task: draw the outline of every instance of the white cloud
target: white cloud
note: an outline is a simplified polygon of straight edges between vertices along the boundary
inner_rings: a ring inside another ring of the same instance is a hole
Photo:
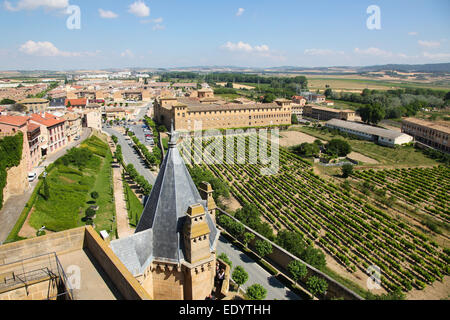
[[[104,10],[100,8],[99,10],[99,14],[101,18],[109,19],[113,19],[118,17],[118,14],[117,14],[113,12],[108,10]]]
[[[128,12],[135,15],[139,17],[146,17],[150,15],[150,9],[143,1],[139,0],[130,5],[129,8]]]
[[[46,9],[63,9],[69,6],[69,0],[19,0],[16,4],[16,6],[13,6],[10,1],[4,1],[4,6],[6,10],[10,11],[14,11],[29,10],[29,11],[38,9],[42,7]]]
[[[437,41],[429,41],[419,40],[418,43],[421,46],[428,48],[436,48],[440,47],[441,43]]]
[[[268,45],[262,44],[264,45],[259,45],[253,46],[247,43],[241,41],[234,43],[229,41],[220,47],[223,49],[231,52],[238,53],[243,53],[255,57],[259,57],[268,58],[275,61],[284,61],[287,59],[282,55],[278,54],[271,51]]]
[[[423,56],[430,59],[450,59],[450,53],[432,53],[425,52],[424,51]]]
[[[154,31],[159,30],[164,30],[165,28],[165,26],[161,25],[157,23],[157,24],[153,26],[153,29]]]
[[[392,57],[393,55],[393,53],[388,51],[385,51],[381,49],[373,47],[371,47],[367,49],[363,49],[355,48],[354,51],[355,53],[359,54],[376,56],[381,57]]]
[[[233,43],[229,41],[221,47],[224,49],[234,52],[249,52],[247,53],[254,52],[259,52],[259,53],[263,52],[267,52],[271,49],[266,45],[255,46],[253,47],[249,44],[241,41],[237,43]]]
[[[338,55],[342,55],[345,53],[342,51],[337,51],[326,49],[316,49],[312,48],[314,49],[306,49],[304,52],[305,55],[319,56]]]
[[[409,32],[408,35],[413,36],[417,36],[418,34],[418,32]]]
[[[161,24],[163,22],[163,18],[161,17],[154,19],[149,19],[141,20],[140,22],[143,24],[153,23],[157,24]]]
[[[84,55],[93,55],[92,53],[84,52],[86,53],[76,52],[68,52],[62,51],[55,47],[53,43],[49,42],[37,42],[30,40],[20,46],[19,51],[20,51],[28,55],[47,57],[55,57],[59,56],[64,57],[78,57]]]
[[[245,9],[243,8],[239,8],[236,14],[236,16],[240,16],[244,14],[243,13],[245,12]]]
[[[121,53],[121,57],[134,58],[135,55],[134,54],[130,49],[126,49],[125,51]]]

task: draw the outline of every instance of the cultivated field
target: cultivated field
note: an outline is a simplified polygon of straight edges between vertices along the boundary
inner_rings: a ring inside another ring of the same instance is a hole
[[[217,177],[228,183],[231,193],[241,204],[250,203],[256,205],[266,220],[271,222],[275,230],[287,229],[297,232],[309,242],[320,248],[339,265],[334,271],[361,283],[361,275],[366,274],[369,266],[378,266],[382,271],[382,286],[385,290],[390,291],[400,288],[405,291],[420,290],[437,281],[442,281],[449,272],[449,250],[443,248],[416,229],[414,225],[397,220],[386,210],[367,200],[363,194],[351,191],[344,187],[325,180],[315,174],[310,164],[281,147],[279,152],[280,170],[272,175],[261,175],[261,169],[268,167],[258,160],[258,164],[249,164],[248,153],[245,157],[246,164],[213,164],[208,160],[200,166],[205,170],[209,170]],[[200,150],[206,159],[212,160],[212,155],[222,151],[226,156],[226,149],[219,151]],[[256,136],[246,136],[247,149],[250,144],[260,147]],[[184,158],[188,156],[185,149],[187,141],[180,145]],[[439,204],[434,199],[430,199],[432,208]],[[448,170],[443,178],[448,185]],[[237,163],[237,152],[235,148],[234,158]],[[203,148],[209,144],[204,142]],[[331,269],[334,264],[328,264]]]

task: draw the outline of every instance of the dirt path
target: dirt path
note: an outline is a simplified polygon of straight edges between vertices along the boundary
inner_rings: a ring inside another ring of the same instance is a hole
[[[29,213],[26,220],[23,225],[19,233],[18,232],[19,237],[30,238],[31,238],[36,236],[37,230],[30,226],[32,225],[29,224],[29,220],[35,209],[33,208],[32,208]]]
[[[124,190],[122,177],[121,172],[121,167],[114,167],[113,170],[114,192],[115,203],[116,207],[117,223],[117,229],[119,238],[124,238],[134,233],[134,230],[130,227],[128,219],[128,214],[127,207],[124,195]]]
[[[449,300],[450,296],[450,276],[444,276],[443,282],[437,281],[434,282],[433,285],[429,285],[423,290],[418,290],[414,289],[407,294],[407,300],[443,300],[441,299]]]
[[[355,283],[365,290],[368,290],[367,286],[367,281],[369,277],[359,269],[354,273],[349,272],[332,257],[328,254],[322,250],[324,252],[326,259],[326,263],[327,267],[341,276]],[[385,289],[381,288],[376,290],[369,290],[371,292],[378,295],[382,294],[387,293]]]
[[[356,160],[356,161],[365,163],[370,164],[378,164],[380,163],[376,160],[361,154],[356,152],[351,152],[348,156],[349,159]]]
[[[230,212],[234,212],[242,207],[238,201],[230,194],[230,198],[229,199],[223,198],[225,197],[220,197],[220,199],[225,206],[227,207],[227,211]]]

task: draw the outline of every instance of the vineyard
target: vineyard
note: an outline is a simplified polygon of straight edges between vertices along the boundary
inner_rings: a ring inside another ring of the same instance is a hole
[[[227,183],[232,194],[241,204],[250,203],[257,206],[266,220],[270,221],[276,231],[287,229],[297,232],[305,238],[308,243],[313,243],[325,251],[350,272],[355,272],[359,269],[366,273],[369,266],[376,265],[382,270],[382,286],[390,292],[398,288],[408,291],[414,288],[421,289],[448,274],[449,250],[440,248],[437,244],[407,224],[394,220],[391,216],[342,188],[319,177],[308,162],[282,148],[279,151],[279,170],[277,174],[265,176],[261,174],[261,169],[268,166],[266,161],[270,156],[270,141],[267,142],[268,152],[267,159],[260,159],[254,164],[249,164],[249,152],[245,153],[246,164],[213,163],[214,155],[223,153],[225,160],[227,150],[234,150],[234,163],[238,163],[236,136],[234,149],[228,146],[225,139],[223,145],[228,147],[218,151],[210,147],[213,140],[202,142],[202,150],[198,150],[192,140],[186,139],[178,146],[188,164],[196,152],[203,156],[203,162],[197,166],[209,171]],[[448,213],[445,199],[441,199],[442,193],[449,189],[440,180],[439,172],[435,172],[435,181],[441,185],[432,192],[436,196],[427,200],[429,210],[436,215],[448,217]],[[257,135],[247,135],[245,139],[246,150],[251,145],[259,149],[260,145]],[[401,194],[407,193],[403,184],[397,184],[392,190]],[[423,201],[422,194],[416,187],[414,201]],[[443,179],[448,182],[448,170]],[[387,174],[386,181],[391,181]]]
[[[423,213],[428,214],[441,221],[446,223],[450,223],[450,216],[448,196],[450,192],[450,168],[447,166],[439,166],[432,168],[408,168],[389,170],[374,170],[356,171],[353,176],[362,181],[366,181],[373,184],[388,194],[395,197],[412,206],[419,209]]]

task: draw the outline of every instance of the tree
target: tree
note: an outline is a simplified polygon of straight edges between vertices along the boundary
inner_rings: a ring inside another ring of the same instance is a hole
[[[294,281],[297,282],[302,279],[306,277],[307,273],[307,266],[298,260],[294,260],[288,264],[288,269],[291,274]]]
[[[96,214],[96,211],[93,209],[89,207],[86,211],[85,213],[87,218],[91,218],[92,220],[92,216],[93,218]]]
[[[269,93],[265,95],[262,102],[265,103],[272,103],[276,98],[275,94]]]
[[[9,99],[6,98],[0,101],[1,106],[2,105],[11,105],[16,103],[16,101]]]
[[[246,292],[247,296],[250,300],[263,300],[265,299],[267,295],[267,291],[264,287],[259,284],[255,284],[247,288]]]
[[[321,295],[325,293],[328,288],[328,284],[326,280],[322,278],[316,276],[312,276],[308,278],[307,285],[309,292],[315,296]]]
[[[333,156],[345,157],[346,156],[353,151],[350,145],[347,141],[340,139],[333,139],[327,144],[326,149],[326,153]]]
[[[71,107],[71,104],[70,99],[67,103],[66,107],[69,108]]]
[[[91,197],[95,200],[99,198],[99,196],[98,192],[94,191],[91,193]]]
[[[17,104],[15,104],[11,107],[11,111],[21,112],[25,112],[27,109],[27,107],[25,105],[16,103]]]
[[[248,232],[244,234],[244,238],[243,240],[246,247],[247,247],[249,243],[253,240],[254,240],[255,236],[253,233],[248,233]]]
[[[42,194],[44,198],[46,201],[49,200],[50,196],[50,190],[46,179],[44,179],[43,186],[43,192]]]
[[[228,266],[230,267],[231,270],[233,264],[232,263],[232,262],[225,253],[221,253],[217,258],[221,260],[225,263],[229,265]]]
[[[244,233],[245,229],[244,225],[242,223],[233,221],[229,228],[230,233],[237,238],[238,238]]]
[[[328,98],[332,97],[333,96],[333,92],[331,88],[327,88],[324,93],[324,95]]]
[[[292,114],[291,120],[292,124],[298,124],[299,122],[296,114]]]
[[[267,241],[265,241],[257,240],[255,244],[255,248],[259,256],[264,257],[272,253],[273,249],[271,243]]]
[[[445,101],[449,101],[450,99],[450,91],[448,92],[447,92],[444,99]]]
[[[353,170],[353,165],[346,163],[348,164],[344,164],[342,168],[342,177],[344,178],[348,178],[351,174],[352,176]]]
[[[247,273],[243,267],[239,266],[237,266],[234,270],[232,274],[232,279],[235,281],[238,286],[238,288],[247,282],[249,277],[248,273]]]
[[[160,125],[159,127],[158,125],[157,131],[160,132],[166,132],[168,131],[166,127],[164,126],[166,125]]]
[[[309,144],[311,143],[303,143],[300,145],[298,145],[291,148],[292,152],[305,157],[310,157],[319,155],[320,151],[320,146],[315,143]]]
[[[380,103],[375,103],[371,105],[367,105],[358,109],[358,113],[359,113],[363,122],[370,124],[378,124],[381,120],[385,118],[386,114],[385,110],[382,107]]]

